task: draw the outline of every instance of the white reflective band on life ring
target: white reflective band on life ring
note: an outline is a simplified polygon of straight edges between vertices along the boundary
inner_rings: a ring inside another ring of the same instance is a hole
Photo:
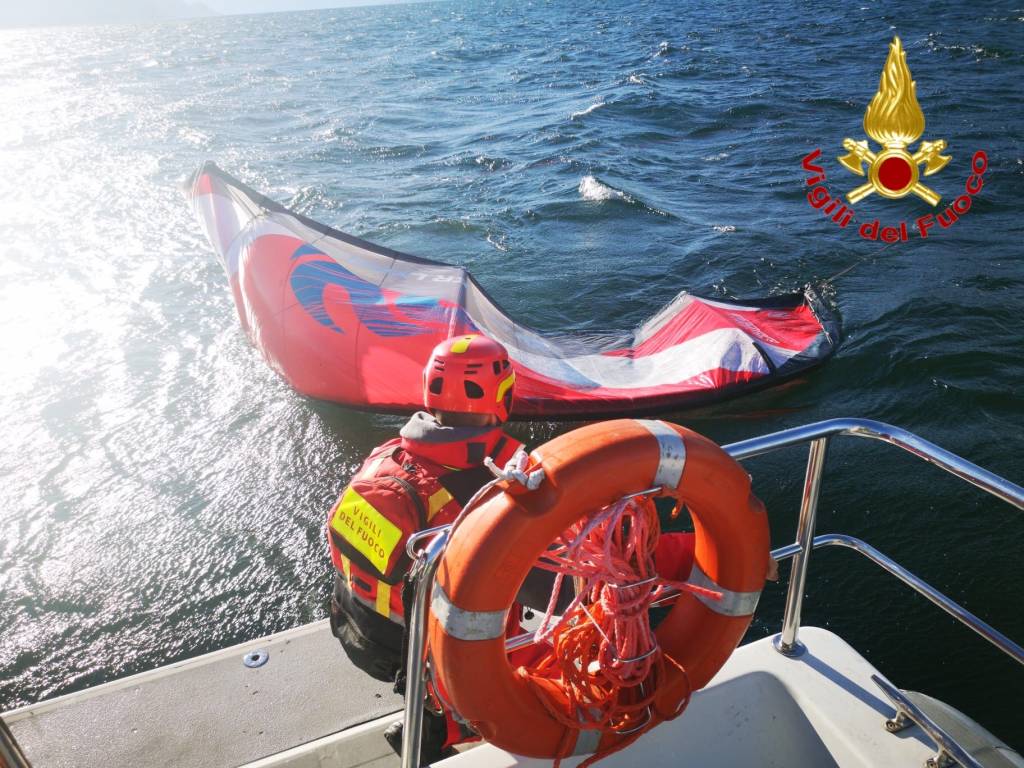
[[[662,421],[637,419],[636,421],[649,431],[657,440],[660,453],[659,463],[652,485],[674,489],[679,485],[685,464],[686,456],[685,444],[681,435]]]
[[[505,636],[507,610],[491,611],[467,611],[453,604],[440,585],[435,583],[432,593],[431,610],[446,634],[457,639],[470,641],[491,640]]]
[[[722,615],[734,617],[753,615],[762,591],[744,592],[739,592],[726,589],[719,585],[705,573],[695,561],[687,582],[695,586],[701,587],[721,593],[722,597],[718,600],[699,594],[693,594],[696,598],[713,611]]]

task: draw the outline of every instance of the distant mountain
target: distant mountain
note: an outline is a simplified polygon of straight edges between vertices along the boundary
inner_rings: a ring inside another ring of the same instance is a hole
[[[202,2],[185,0],[45,0],[37,3],[0,3],[0,27],[83,24],[95,24],[125,22],[144,22],[218,15]]]

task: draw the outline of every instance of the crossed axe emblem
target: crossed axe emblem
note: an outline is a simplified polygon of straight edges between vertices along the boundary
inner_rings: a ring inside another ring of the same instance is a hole
[[[839,158],[840,163],[850,171],[861,176],[865,175],[864,163],[868,164],[867,174],[869,181],[849,192],[846,196],[850,204],[855,204],[873,192],[877,192],[885,197],[898,198],[912,193],[934,206],[942,197],[920,181],[920,165],[925,164],[923,175],[928,176],[939,171],[950,161],[952,157],[940,155],[947,145],[946,140],[924,141],[913,155],[908,153],[902,144],[891,144],[878,154],[870,150],[867,140],[855,141],[846,137],[842,145],[848,154]]]

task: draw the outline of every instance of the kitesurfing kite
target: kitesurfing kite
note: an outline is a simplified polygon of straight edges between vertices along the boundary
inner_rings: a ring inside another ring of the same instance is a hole
[[[287,210],[207,162],[192,179],[189,199],[228,275],[241,324],[272,367],[302,394],[363,409],[406,413],[422,408],[422,369],[433,347],[447,337],[478,332],[499,340],[509,351],[517,375],[513,416],[519,419],[552,418],[576,419],[677,410],[718,401],[786,380],[825,361],[841,340],[838,319],[811,291],[748,301],[713,301],[682,293],[634,331],[602,336],[542,333],[515,322],[487,295],[466,269],[404,254],[346,234]]]

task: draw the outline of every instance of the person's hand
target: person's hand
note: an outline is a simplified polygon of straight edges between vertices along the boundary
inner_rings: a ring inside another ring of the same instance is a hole
[[[770,555],[768,563],[767,572],[765,577],[767,581],[778,582],[779,578],[779,573],[778,562]]]

